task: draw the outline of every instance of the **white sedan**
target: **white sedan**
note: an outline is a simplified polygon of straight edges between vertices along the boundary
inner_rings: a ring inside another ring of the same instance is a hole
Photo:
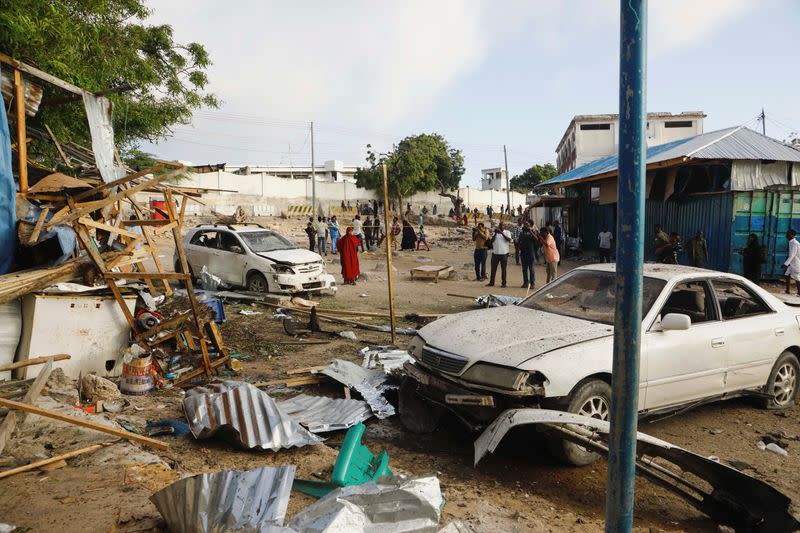
[[[423,327],[408,349],[416,361],[405,365],[408,377],[401,388],[399,412],[404,425],[414,431],[431,431],[447,409],[474,429],[481,429],[506,408],[539,406],[559,409],[607,420],[610,407],[615,274],[613,264],[583,266],[547,285],[517,305],[471,311],[447,316]],[[645,264],[642,299],[643,315],[640,369],[639,410],[645,415],[676,410],[701,403],[744,395],[757,395],[767,408],[782,409],[795,405],[800,371],[800,307],[786,303],[738,275],[675,265]],[[555,442],[551,447],[556,456],[572,464],[588,464],[597,456],[574,444]]]

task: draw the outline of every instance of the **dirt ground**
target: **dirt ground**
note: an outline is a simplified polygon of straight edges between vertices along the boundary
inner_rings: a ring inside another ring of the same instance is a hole
[[[454,423],[424,437],[405,432],[396,416],[382,421],[370,418],[365,441],[372,450],[387,449],[394,472],[418,475],[436,473],[446,499],[441,525],[459,517],[476,531],[600,531],[603,527],[606,474],[604,459],[586,468],[569,468],[552,461],[538,441],[524,432],[511,432],[501,447],[473,468],[473,438]],[[190,437],[160,437],[171,445],[169,451],[146,451],[125,443],[68,461],[67,467],[47,472],[34,471],[0,480],[0,522],[15,524],[27,531],[162,531],[163,523],[148,496],[179,477],[227,469],[247,469],[265,465],[296,464],[298,477],[311,478],[328,475],[345,432],[327,433],[325,444],[275,452],[246,452],[214,439],[197,441]],[[756,448],[761,435],[781,430],[789,435],[800,435],[800,407],[782,413],[760,410],[753,401],[742,399],[713,404],[660,420],[640,422],[640,430],[703,455],[751,464],[750,474],[767,481],[796,501],[800,501],[800,443],[790,443],[788,458]],[[361,363],[357,350],[366,345],[389,344],[389,335],[323,322],[323,329],[331,333],[352,329],[359,339],[354,341],[323,333],[315,336],[330,343],[309,346],[281,345],[288,338],[280,321],[272,319],[273,310],[257,304],[227,303],[222,333],[232,353],[250,356],[239,373],[224,375],[249,381],[283,378],[290,369],[326,364],[335,357]],[[409,313],[453,313],[476,308],[472,300],[454,295],[478,296],[490,290],[473,278],[470,240],[451,228],[430,227],[431,251],[401,252],[394,258],[397,315]],[[638,478],[635,520],[637,531],[717,531],[717,526],[682,500],[644,480]],[[51,456],[109,438],[54,422],[45,424],[37,417],[29,417],[6,450],[23,464],[36,457]],[[382,251],[361,254],[361,269],[367,277],[354,286],[340,286],[335,297],[319,297],[320,309],[388,310],[385,257]],[[148,419],[182,418],[180,391],[168,390],[129,399],[132,405],[113,417],[141,430]],[[437,283],[410,280],[409,269],[422,264],[452,266],[458,274]],[[342,386],[327,384],[288,389],[277,385],[266,389],[271,396],[282,399],[300,392],[342,397]],[[300,221],[264,220],[300,244],[305,240]],[[511,264],[507,289],[493,288],[492,293],[524,296],[520,268]],[[312,498],[292,492],[289,517],[313,502]],[[334,256],[328,256],[328,269],[341,280]],[[166,263],[172,264],[172,253],[165,241],[161,252]],[[544,281],[544,267],[537,266],[537,283]],[[397,326],[414,327],[418,324],[401,318]],[[561,274],[580,263],[564,261]],[[398,336],[398,344],[403,347],[410,337]],[[247,316],[238,313],[244,309],[261,313]]]

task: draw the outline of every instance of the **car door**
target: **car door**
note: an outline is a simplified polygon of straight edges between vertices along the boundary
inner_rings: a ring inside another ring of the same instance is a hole
[[[786,334],[786,326],[776,322],[776,314],[755,292],[748,288],[744,282],[720,278],[712,280],[713,290],[719,305],[721,316],[725,326],[730,347],[728,354],[725,390],[729,392],[765,385],[774,362],[785,347],[783,339]]]
[[[234,233],[227,231],[220,231],[219,257],[215,274],[228,284],[240,286],[244,285],[243,279],[247,258],[244,245]]]
[[[199,276],[204,265],[208,268],[212,261],[212,257],[217,248],[218,238],[217,231],[200,230],[193,235],[185,249],[187,260],[195,276]]]
[[[655,409],[680,404],[723,393],[726,360],[729,347],[708,280],[699,279],[679,283],[674,287],[656,319],[646,334],[646,409]],[[661,331],[660,319],[670,313],[688,314],[692,325],[686,330]]]

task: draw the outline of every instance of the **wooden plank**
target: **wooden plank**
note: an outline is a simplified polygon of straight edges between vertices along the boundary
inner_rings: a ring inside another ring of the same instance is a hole
[[[86,216],[78,218],[78,222],[86,226],[112,233],[126,236],[126,237],[138,239],[140,237],[139,234],[126,230],[122,228],[98,222]]]
[[[49,378],[53,368],[53,361],[49,360],[41,370],[22,399],[23,404],[32,404],[37,400]],[[7,414],[0,426],[0,455],[4,449],[8,439],[12,436],[17,424],[17,413],[12,411]],[[24,415],[19,416],[20,424],[24,419]],[[6,400],[1,397],[0,400]]]
[[[107,270],[105,263],[91,238],[84,227],[77,223],[74,227],[76,234],[83,245],[87,253],[101,272]]]
[[[28,180],[26,130],[25,99],[25,95],[24,86],[21,73],[18,67],[13,70],[14,86],[14,97],[16,106],[17,138],[17,147],[19,167],[19,192],[26,195],[28,188]]]
[[[133,173],[108,183],[105,183],[86,191],[83,191],[73,196],[76,201],[91,197],[99,193],[128,183],[131,181],[163,169],[164,165],[156,165],[156,166]]]
[[[50,207],[44,207],[41,211],[29,240],[29,244],[33,245],[38,242],[39,237],[45,221],[50,210]]]
[[[50,125],[44,124],[45,129],[56,147],[57,150],[62,159],[67,166],[70,167],[72,166],[71,161],[67,155],[66,155],[56,137],[49,126]]]
[[[164,226],[170,223],[169,221],[164,219],[157,219],[153,220],[147,219],[149,220],[125,220],[121,221],[121,225],[126,226]]]
[[[183,375],[177,380],[173,384],[176,386],[182,386],[182,384],[193,379],[206,371],[204,367],[200,367],[188,373]],[[225,356],[211,362],[211,367],[214,368],[226,363],[230,358],[229,356]]]
[[[103,425],[90,420],[76,417],[15,401],[4,399],[0,399],[0,406],[8,407],[10,409],[16,409],[24,412],[57,420],[112,435],[135,442],[163,450],[170,448],[167,443],[120,429]]]
[[[137,333],[135,337],[138,341],[146,339],[163,331],[181,326],[193,318],[189,313],[185,313],[169,320],[162,322],[154,327],[140,333]]]
[[[0,372],[8,371],[20,368],[47,363],[49,361],[59,361],[71,359],[71,356],[67,354],[57,354],[59,355],[48,356],[44,356],[17,362],[1,366],[0,367]]]
[[[186,274],[165,272],[161,273],[143,272],[105,272],[104,277],[108,279],[142,280],[150,279],[151,280],[168,280],[173,279],[180,280],[184,280],[190,277]]]
[[[107,283],[108,288],[111,290],[112,294],[120,307],[134,334],[138,334],[139,330],[134,317],[123,298],[119,289],[119,288],[113,280],[109,280]]]
[[[38,461],[22,466],[0,472],[0,479],[12,476],[16,474],[39,468],[71,458],[82,454],[89,453],[122,441],[117,440],[109,442],[86,447]]]
[[[262,382],[253,383],[254,386],[259,387],[274,385],[283,385],[289,387],[318,384],[329,381],[330,377],[323,375],[313,375],[311,376],[302,376],[302,377],[273,380]]]
[[[82,96],[84,92],[89,92],[77,86],[76,86],[38,69],[15,59],[3,53],[0,53],[0,61],[12,66],[19,71],[24,72],[42,80],[57,86],[65,90]]]
[[[318,372],[327,368],[330,365],[320,365],[318,366],[306,367],[294,369],[287,371],[287,375],[294,375],[307,373],[312,372]]]

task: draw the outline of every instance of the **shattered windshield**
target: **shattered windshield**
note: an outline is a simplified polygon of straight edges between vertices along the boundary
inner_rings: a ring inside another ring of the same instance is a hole
[[[574,270],[551,285],[537,292],[519,304],[528,308],[612,325],[614,321],[614,308],[615,272],[583,270]],[[643,277],[642,316],[645,316],[664,287],[666,282],[657,278]]]
[[[278,250],[288,250],[297,248],[295,245],[280,235],[270,231],[259,231],[255,232],[247,232],[239,234],[250,249],[255,253],[260,253]]]

